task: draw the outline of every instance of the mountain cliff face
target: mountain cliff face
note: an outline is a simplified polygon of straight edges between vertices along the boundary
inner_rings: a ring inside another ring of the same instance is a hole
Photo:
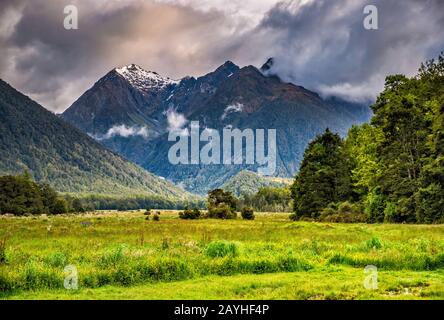
[[[275,176],[290,177],[297,172],[305,148],[308,142],[327,128],[344,135],[351,125],[367,121],[371,114],[368,107],[343,101],[337,98],[323,99],[319,95],[300,86],[282,82],[277,76],[267,75],[267,71],[273,62],[271,58],[260,70],[252,66],[240,68],[228,60],[213,72],[198,78],[188,77],[175,81],[144,70],[133,65],[113,70],[100,80],[64,112],[63,118],[94,137],[103,144],[152,172],[182,185],[187,189],[194,192],[203,193],[212,188],[219,187],[231,177],[243,170],[257,171],[258,165],[224,165],[218,164],[172,165],[168,159],[168,151],[175,142],[168,141],[168,132],[174,128],[189,128],[191,121],[198,121],[201,129],[210,128],[221,132],[223,128],[256,129],[276,129],[277,161]]]
[[[79,130],[45,109],[1,80],[0,81],[0,175],[13,174],[20,174],[26,170],[30,172],[36,180],[50,183],[57,190],[63,192],[73,192],[122,195],[123,194],[157,196],[174,199],[185,198],[190,195],[168,182],[156,177],[134,164],[107,150],[97,142]]]

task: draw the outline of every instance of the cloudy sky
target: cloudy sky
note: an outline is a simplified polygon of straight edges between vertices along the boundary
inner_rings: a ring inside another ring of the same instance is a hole
[[[274,72],[284,79],[327,95],[332,94],[355,100],[374,98],[383,86],[385,75],[395,73],[414,74],[423,60],[435,57],[444,49],[444,0],[302,0],[286,1],[264,0],[38,0],[0,0],[0,77],[21,91],[29,95],[48,109],[59,112],[65,109],[96,81],[114,67],[135,63],[145,68],[176,79],[188,75],[197,76],[211,71],[228,59],[241,66],[250,65],[260,66],[269,57],[275,57]],[[63,8],[70,4],[76,5],[79,12],[79,30],[65,30],[63,26]],[[379,29],[370,31],[363,28],[363,9],[368,4],[376,5],[379,13]]]

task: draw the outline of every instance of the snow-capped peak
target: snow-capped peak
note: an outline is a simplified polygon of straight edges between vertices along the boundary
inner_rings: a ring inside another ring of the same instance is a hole
[[[146,92],[154,90],[159,90],[169,85],[174,85],[179,83],[180,81],[171,79],[167,77],[161,77],[158,73],[150,71],[146,71],[139,66],[134,64],[132,64],[119,68],[115,68],[116,72],[122,76],[135,87],[140,90]]]

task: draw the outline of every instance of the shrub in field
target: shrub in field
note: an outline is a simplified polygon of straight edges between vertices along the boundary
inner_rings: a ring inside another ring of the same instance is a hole
[[[235,219],[237,216],[236,212],[231,209],[227,204],[222,203],[216,206],[215,206],[208,209],[208,218],[225,219]]]
[[[234,257],[238,255],[238,249],[236,243],[227,241],[219,240],[221,241],[216,241],[209,243],[205,251],[205,254],[210,257],[214,258],[219,257]]]
[[[68,260],[64,253],[60,252],[55,252],[47,257],[45,260],[45,261],[49,266],[54,267],[62,268],[67,265]]]
[[[126,249],[125,245],[120,245],[116,247],[109,250],[103,254],[100,258],[98,263],[100,267],[104,267],[115,266],[122,263],[127,261],[127,257],[125,254],[125,249]]]
[[[201,217],[201,213],[199,209],[196,208],[192,210],[191,209],[187,209],[182,212],[179,212],[179,218],[182,219],[189,220],[198,219]]]
[[[378,249],[382,248],[382,243],[380,239],[376,237],[374,237],[372,238],[366,242],[366,247],[369,249]]]
[[[322,210],[319,220],[324,222],[343,223],[361,223],[366,222],[367,217],[363,214],[363,210],[359,204],[353,203],[347,201],[338,204],[334,203],[330,204],[329,206]]]
[[[155,213],[153,216],[153,221],[159,221],[160,219],[160,217],[158,213]]]
[[[254,220],[255,218],[254,212],[252,208],[248,207],[243,207],[241,211],[241,215],[244,220]]]
[[[237,200],[231,192],[225,191],[221,189],[216,189],[209,192],[207,201],[208,215],[209,218],[228,219],[233,219],[237,217],[236,212]]]
[[[163,250],[167,250],[170,246],[170,239],[167,237],[162,239],[162,244],[161,246]]]

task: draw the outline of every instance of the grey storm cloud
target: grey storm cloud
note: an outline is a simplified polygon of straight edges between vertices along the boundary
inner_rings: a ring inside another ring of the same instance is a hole
[[[273,72],[279,75],[286,80],[307,86],[327,95],[339,95],[353,100],[372,99],[383,87],[385,76],[389,74],[401,73],[411,75],[415,73],[424,60],[436,57],[444,47],[444,0],[374,0],[370,2],[362,0],[318,0],[299,7],[293,2],[281,3],[268,12],[259,28],[267,30],[273,38],[271,55],[276,58]],[[379,30],[366,30],[363,25],[363,8],[370,3],[376,6],[378,10]]]
[[[353,99],[374,98],[383,85],[384,77],[391,73],[413,74],[423,60],[436,56],[444,47],[444,0],[372,0],[379,10],[379,31],[368,31],[363,28],[363,9],[367,2],[363,0],[307,0],[278,2],[277,0],[214,1],[180,0],[1,0],[0,5],[0,77],[7,81],[51,110],[59,112],[65,109],[96,81],[114,67],[135,63],[145,68],[173,78],[180,78],[186,75],[199,75],[210,71],[226,60],[232,60],[241,65],[259,65],[272,55],[276,62],[272,70],[282,78],[325,94],[334,94]],[[77,5],[79,12],[79,29],[68,31],[63,28],[63,7],[69,4]]]

